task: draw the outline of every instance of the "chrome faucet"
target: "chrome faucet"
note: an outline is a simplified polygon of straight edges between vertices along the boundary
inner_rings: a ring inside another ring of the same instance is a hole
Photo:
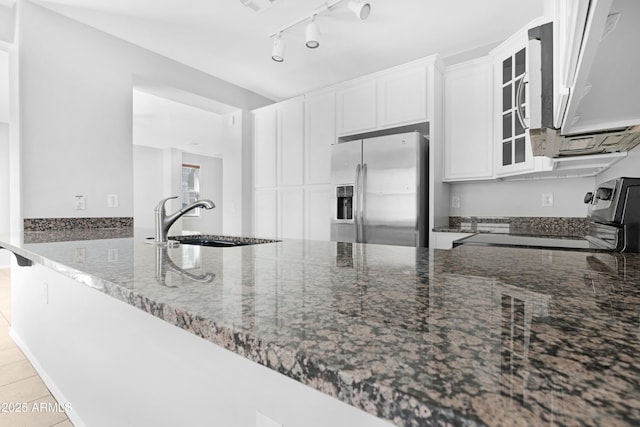
[[[207,209],[213,209],[216,205],[210,200],[206,199],[198,200],[174,213],[170,215],[166,215],[165,205],[166,201],[178,198],[178,195],[161,200],[154,210],[155,214],[155,238],[154,243],[160,245],[168,245],[167,235],[170,228],[178,219],[189,211],[196,208],[201,207]]]

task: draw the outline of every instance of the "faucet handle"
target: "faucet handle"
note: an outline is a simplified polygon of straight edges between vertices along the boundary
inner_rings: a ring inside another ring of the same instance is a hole
[[[163,212],[164,210],[164,206],[166,202],[167,201],[171,199],[176,199],[180,196],[171,196],[173,197],[168,197],[164,199],[161,200],[158,204],[155,209],[155,212]]]

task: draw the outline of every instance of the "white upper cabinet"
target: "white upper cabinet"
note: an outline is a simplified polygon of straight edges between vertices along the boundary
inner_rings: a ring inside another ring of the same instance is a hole
[[[529,106],[528,73],[529,60],[527,55],[528,41],[528,28],[524,28],[498,47],[492,51],[494,61],[494,103],[495,143],[495,175],[507,175],[534,170],[534,161],[526,121]]]
[[[336,132],[335,119],[336,115],[335,104],[335,93],[332,92],[309,95],[305,96],[305,150],[306,154],[305,159],[305,184],[323,184],[330,183],[330,175],[331,145],[336,143]]]
[[[380,76],[378,80],[378,126],[383,128],[418,122],[427,121],[427,67],[423,64],[409,68],[397,70]]]
[[[303,185],[304,181],[304,102],[303,97],[299,97],[277,104],[278,118],[278,149],[280,164],[278,180],[280,185],[287,186]]]
[[[269,106],[253,111],[254,162],[254,184],[255,188],[264,188],[276,186],[277,175],[276,171],[277,123],[277,110],[275,106]]]
[[[493,63],[490,57],[486,57],[446,68],[444,79],[444,121],[445,125],[444,134],[444,177],[445,181],[465,181],[493,178]]]
[[[359,82],[337,91],[336,96],[337,119],[338,131],[339,135],[355,134],[375,129],[377,125],[376,83],[374,79],[366,81]]]
[[[337,130],[338,136],[351,135],[376,130],[390,128],[403,125],[428,121],[427,94],[427,82],[428,70],[431,63],[427,61],[420,61],[403,66],[398,67],[341,85],[336,92],[336,110]]]

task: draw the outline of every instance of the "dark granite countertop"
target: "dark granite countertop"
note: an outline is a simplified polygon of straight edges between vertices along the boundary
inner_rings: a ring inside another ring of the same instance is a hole
[[[541,425],[607,426],[640,425],[640,255],[464,246],[450,251],[316,241],[288,241],[230,248],[186,246],[161,250],[134,237],[45,243],[18,243],[25,239],[0,236],[0,246],[4,247],[305,384],[400,426],[450,425],[528,426]]]

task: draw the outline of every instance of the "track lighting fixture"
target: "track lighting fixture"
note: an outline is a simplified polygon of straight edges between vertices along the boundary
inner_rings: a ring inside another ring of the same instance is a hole
[[[278,33],[274,38],[273,43],[272,55],[272,59],[277,62],[284,62],[284,42],[282,39],[282,34]]]
[[[341,3],[347,0],[335,0],[330,3],[325,3],[319,7],[309,15],[305,16],[282,28],[270,36],[273,40],[272,59],[277,62],[284,62],[284,43],[282,39],[282,34],[291,28],[303,22],[308,21],[305,34],[306,38],[305,43],[308,48],[314,49],[319,47],[319,41],[320,33],[319,28],[316,22],[316,16],[327,11],[331,12]],[[371,9],[370,3],[365,2],[358,0],[348,0],[348,9],[355,13],[356,17],[360,20],[368,19]],[[244,4],[252,0],[240,0]]]
[[[370,13],[371,7],[369,3],[367,3],[355,0],[351,0],[348,4],[348,8],[355,14],[358,19],[363,20],[367,19]]]
[[[319,30],[318,26],[315,21],[315,16],[314,14],[306,28],[306,47],[314,49],[319,46]]]

